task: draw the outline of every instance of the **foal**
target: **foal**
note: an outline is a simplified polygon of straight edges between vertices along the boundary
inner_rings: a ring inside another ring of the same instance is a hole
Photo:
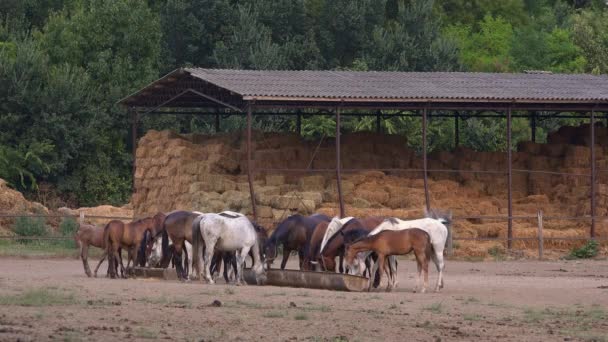
[[[108,255],[105,249],[104,238],[104,227],[97,226],[86,224],[80,224],[77,232],[75,233],[74,238],[80,250],[80,254],[86,275],[91,278],[92,274],[88,262],[88,252],[89,246],[97,247],[103,250],[103,253],[100,260],[95,269],[94,276],[96,277],[99,268]]]
[[[378,255],[378,262],[374,264],[372,274],[375,274],[377,269],[381,270],[379,276],[380,278],[383,270],[385,270],[385,260],[387,256],[396,255],[404,255],[414,251],[417,263],[418,275],[414,292],[417,291],[422,273],[424,271],[424,280],[421,292],[424,293],[428,285],[428,266],[433,248],[430,239],[429,234],[422,230],[417,228],[397,231],[383,231],[377,234],[366,237],[346,246],[346,263],[349,267],[353,267],[356,255],[361,252],[372,251]],[[370,291],[373,283],[370,280]]]

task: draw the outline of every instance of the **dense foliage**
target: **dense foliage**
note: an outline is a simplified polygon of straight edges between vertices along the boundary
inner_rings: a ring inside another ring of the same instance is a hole
[[[566,72],[608,73],[608,10],[605,0],[188,0],[3,0],[0,4],[0,176],[17,188],[35,197],[43,183],[61,198],[75,205],[127,202],[131,191],[131,165],[129,120],[124,110],[115,104],[118,100],[163,74],[180,66],[268,69],[301,69],[517,72],[527,70]],[[505,149],[504,120],[471,119],[461,121],[461,143],[480,150]],[[213,123],[201,117],[144,117],[144,128],[170,128],[182,131],[212,131]],[[411,145],[418,149],[421,135],[419,118],[389,117],[383,121],[383,132],[407,135]],[[430,149],[448,149],[452,147],[454,131],[452,119],[432,119],[429,125]],[[306,137],[333,135],[335,124],[330,116],[304,118],[302,132]],[[256,128],[267,130],[294,130],[294,120],[283,117],[269,117],[255,121]],[[348,131],[375,129],[375,118],[345,118],[344,129]],[[514,142],[529,138],[528,120],[518,119],[514,123]],[[245,125],[241,118],[231,117],[221,122],[224,130],[240,129]],[[542,121],[539,136],[556,127],[560,122]]]

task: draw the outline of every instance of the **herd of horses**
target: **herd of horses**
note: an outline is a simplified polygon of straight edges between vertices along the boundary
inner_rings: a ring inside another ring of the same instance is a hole
[[[379,217],[357,218],[352,217],[340,218],[317,214],[306,216],[297,214],[289,217],[278,224],[271,235],[267,236],[267,230],[240,213],[229,211],[218,213],[206,213],[179,210],[156,215],[127,223],[114,219],[103,227],[81,224],[75,236],[86,275],[96,277],[99,267],[107,257],[108,262],[107,277],[126,277],[130,266],[168,268],[172,263],[180,280],[201,279],[212,285],[223,267],[223,276],[226,281],[239,285],[244,284],[244,272],[247,256],[251,257],[252,263],[251,268],[258,284],[264,283],[266,270],[271,268],[282,248],[282,257],[280,268],[284,269],[291,254],[298,253],[300,270],[311,271],[337,272],[368,277],[370,289],[380,285],[383,274],[388,277],[387,288],[388,292],[397,285],[397,256],[414,253],[418,273],[414,291],[425,292],[428,285],[428,266],[431,261],[435,264],[438,274],[435,292],[443,288],[444,252],[452,213],[434,209],[425,212],[425,218],[410,220]],[[88,265],[88,246],[100,247],[104,252],[93,274]],[[123,266],[122,249],[127,250],[127,266]]]

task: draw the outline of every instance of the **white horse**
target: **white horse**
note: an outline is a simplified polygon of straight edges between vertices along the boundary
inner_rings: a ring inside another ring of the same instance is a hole
[[[319,250],[319,254],[323,254],[324,248],[332,237],[339,232],[342,227],[348,222],[355,217],[346,217],[341,219],[338,217],[334,217],[330,222],[325,233]]]
[[[371,232],[368,235],[374,235],[385,230],[401,230],[413,228],[418,228],[427,232],[429,235],[433,249],[432,259],[439,273],[435,290],[437,292],[444,286],[443,279],[444,262],[443,253],[448,235],[448,227],[451,222],[452,216],[451,212],[444,213],[438,210],[431,210],[425,213],[426,218],[406,221],[394,218],[387,219]]]
[[[150,254],[147,260],[146,265],[148,267],[153,267],[159,264],[162,258],[162,234],[153,240]],[[192,271],[192,264],[194,258],[192,254],[192,245],[188,241],[184,241],[184,245],[188,257],[188,261],[189,279],[193,280],[195,275]],[[173,243],[169,237],[168,240],[169,245],[170,247]]]
[[[227,217],[220,214],[209,213],[199,216],[193,222],[192,232],[193,240],[193,254],[200,262],[200,257],[202,253],[201,243],[204,242],[205,246],[204,259],[204,278],[211,284],[215,283],[210,274],[209,266],[215,250],[228,251],[236,251],[237,272],[236,283],[238,285],[243,284],[243,279],[244,261],[250,250],[252,250],[254,262],[252,268],[256,277],[257,282],[263,281],[264,275],[264,271],[260,254],[260,249],[255,228],[249,219],[245,216]],[[200,271],[197,263],[196,268],[197,273],[201,274],[201,280],[203,275]]]

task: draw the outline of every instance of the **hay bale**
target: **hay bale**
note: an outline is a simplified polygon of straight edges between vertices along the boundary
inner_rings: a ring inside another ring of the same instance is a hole
[[[271,186],[279,186],[285,184],[285,176],[283,175],[266,175],[265,178],[266,185]]]
[[[281,195],[280,187],[276,186],[261,186],[255,188],[255,193],[256,203],[258,203],[267,206],[271,205],[272,198],[277,195]]]
[[[258,217],[261,218],[273,218],[273,212],[271,207],[269,206],[257,206],[256,208]]]
[[[368,208],[372,206],[369,201],[366,200],[362,198],[356,197],[354,197],[352,202],[352,206],[356,208]]]
[[[239,210],[250,205],[250,198],[248,193],[241,192],[234,190],[228,190],[221,195],[221,200],[225,203],[227,207],[235,210]]]
[[[590,159],[591,153],[590,148],[585,147],[581,146],[569,145],[565,150],[564,162],[564,166],[569,167],[585,167],[590,165]]]
[[[542,150],[541,154],[552,158],[561,158],[564,154],[565,150],[568,145],[566,144],[549,143],[547,144],[543,144],[541,150]]]
[[[300,178],[298,182],[298,184],[299,188],[303,191],[323,191],[325,188],[325,179],[323,176],[319,175],[315,175],[313,176],[309,176]]]
[[[382,188],[377,185],[379,184],[375,183],[365,183],[359,186],[353,193],[354,196],[365,200],[369,202],[373,205],[384,205],[389,201],[390,197],[389,193]]]
[[[518,143],[517,147],[517,151],[522,152],[528,153],[534,155],[538,155],[542,153],[542,148],[543,144],[538,143],[530,141],[522,141]]]

